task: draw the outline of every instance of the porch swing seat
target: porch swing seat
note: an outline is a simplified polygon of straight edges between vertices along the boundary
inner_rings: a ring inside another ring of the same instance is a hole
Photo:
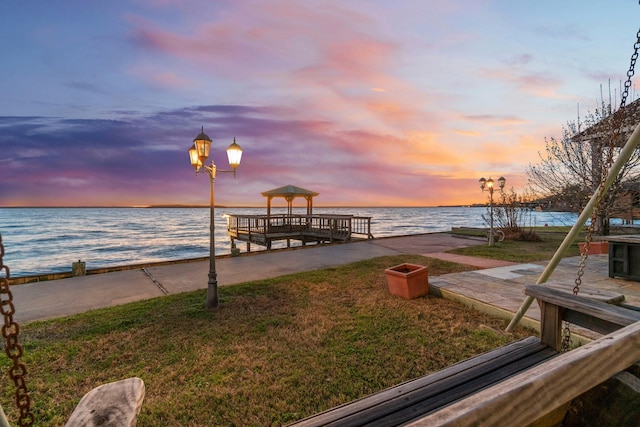
[[[296,427],[339,426],[396,426],[400,425],[431,426],[528,425],[544,417],[555,417],[569,402],[640,360],[640,312],[538,285],[525,287],[525,294],[537,299],[541,309],[541,338],[529,337],[461,362],[440,371],[409,381],[301,420],[291,425]],[[563,319],[605,335],[587,346],[561,354]]]

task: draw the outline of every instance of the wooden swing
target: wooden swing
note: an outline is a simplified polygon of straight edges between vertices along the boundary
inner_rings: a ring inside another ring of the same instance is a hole
[[[640,143],[640,125],[638,125],[618,156],[615,163],[611,161],[614,146],[610,145],[607,169],[595,193],[536,283],[525,288],[526,299],[508,326],[508,332],[518,323],[534,299],[539,302],[541,313],[540,338],[530,337],[466,360],[445,369],[390,388],[304,419],[292,425],[297,427],[336,426],[481,426],[487,425],[552,426],[561,423],[572,400],[592,389],[640,360],[640,311],[620,307],[577,295],[591,239],[595,220],[593,216],[577,276],[573,295],[541,285],[546,282],[568,247],[573,242],[602,197],[610,187],[620,170]],[[570,338],[567,323],[563,328],[563,321],[584,327],[605,335],[590,343],[575,350],[567,351]],[[621,120],[640,45],[640,33],[639,29],[620,109],[616,113]]]
[[[335,426],[395,426],[400,425],[423,426],[477,426],[508,425],[527,426],[535,422],[537,426],[556,425],[562,420],[570,402],[640,360],[640,312],[537,285],[526,287],[526,293],[541,303],[542,319],[541,338],[529,337],[453,365],[445,369],[401,384],[299,421],[291,426],[302,427]],[[608,334],[580,348],[561,354],[562,319]]]

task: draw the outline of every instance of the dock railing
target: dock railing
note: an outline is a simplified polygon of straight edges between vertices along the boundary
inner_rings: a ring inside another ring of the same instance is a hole
[[[300,240],[304,242],[309,241],[345,241],[355,237],[370,239],[374,237],[371,232],[371,217],[365,217],[349,215],[289,215],[285,214],[269,215],[238,215],[226,214],[227,224],[227,231],[232,241],[238,240],[270,247],[273,240]]]

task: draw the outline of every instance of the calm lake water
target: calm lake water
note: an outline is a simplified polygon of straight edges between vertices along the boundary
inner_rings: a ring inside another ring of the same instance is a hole
[[[4,263],[9,266],[12,277],[70,271],[72,262],[84,260],[88,269],[203,257],[209,256],[209,208],[0,208],[0,230],[5,248]],[[396,236],[446,231],[458,226],[485,227],[482,216],[488,214],[485,207],[435,207],[431,208],[314,208],[314,214],[347,214],[372,217],[372,232],[375,237]],[[239,215],[266,215],[266,208],[216,208],[215,222],[216,255],[230,254],[230,240],[226,233],[225,213]],[[578,217],[574,214],[547,212],[530,212],[525,226],[560,225],[572,225]],[[286,209],[272,209],[272,213],[286,213]],[[294,214],[304,214],[304,209],[294,209]],[[252,251],[263,250],[260,246],[252,245]],[[245,252],[245,244],[239,243],[240,250]]]

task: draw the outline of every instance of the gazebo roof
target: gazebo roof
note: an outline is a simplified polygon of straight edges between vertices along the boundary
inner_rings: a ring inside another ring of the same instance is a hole
[[[286,198],[299,197],[314,197],[319,195],[319,193],[299,187],[291,185],[287,185],[282,187],[281,187],[264,192],[260,193],[265,197],[282,197]]]
[[[631,135],[637,125],[640,121],[640,99],[632,102],[624,108],[620,138],[618,144],[624,144]],[[613,129],[614,114],[611,114],[599,122],[586,129],[575,136],[571,139],[584,140],[604,138],[608,138],[611,136]]]

